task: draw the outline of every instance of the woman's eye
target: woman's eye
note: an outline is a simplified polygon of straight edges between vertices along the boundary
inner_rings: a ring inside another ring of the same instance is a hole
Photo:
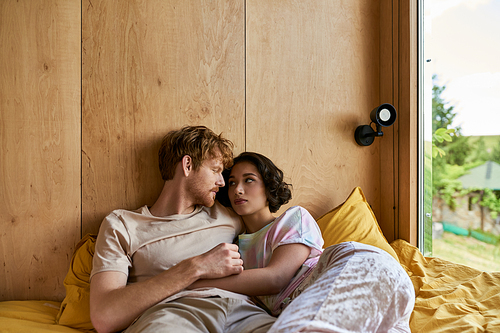
[[[253,182],[254,180],[250,178],[249,178],[244,181],[248,183],[250,182]]]
[[[229,181],[228,184],[230,186],[234,186],[235,184],[235,182],[233,181]]]

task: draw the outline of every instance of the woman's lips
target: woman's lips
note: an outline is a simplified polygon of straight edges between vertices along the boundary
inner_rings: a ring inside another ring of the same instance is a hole
[[[235,205],[240,205],[246,202],[248,200],[242,199],[235,199],[234,202]]]

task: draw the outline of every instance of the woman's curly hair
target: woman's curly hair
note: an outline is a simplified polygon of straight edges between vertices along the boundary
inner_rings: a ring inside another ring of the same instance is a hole
[[[256,166],[257,169],[263,180],[266,191],[266,195],[271,213],[274,213],[278,211],[282,205],[288,203],[292,196],[291,191],[292,185],[283,181],[283,172],[267,157],[261,154],[253,152],[243,152],[234,159],[233,168],[237,163],[248,162]],[[231,169],[226,169],[223,174],[226,184],[224,188],[220,189],[217,195],[218,201],[224,205],[230,207],[231,205],[228,196],[228,179]]]

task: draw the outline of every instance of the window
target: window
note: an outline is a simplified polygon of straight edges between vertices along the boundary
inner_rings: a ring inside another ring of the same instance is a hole
[[[500,179],[500,174],[492,176],[497,164],[500,171],[500,87],[500,38],[497,33],[500,29],[500,2],[493,0],[419,0],[419,110],[419,132],[421,147],[419,162],[422,182],[420,187],[421,197],[419,246],[425,256],[433,255],[488,271],[500,270],[500,265],[494,266],[500,259],[500,243],[500,229],[497,222],[500,215],[500,187],[492,179]],[[443,237],[433,239],[432,229],[444,231]],[[460,251],[468,252],[467,256],[460,256]]]

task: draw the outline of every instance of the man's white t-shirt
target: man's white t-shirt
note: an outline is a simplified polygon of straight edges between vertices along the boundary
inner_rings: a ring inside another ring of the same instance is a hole
[[[128,277],[127,284],[144,281],[172,267],[185,259],[205,253],[221,243],[233,243],[243,226],[240,218],[231,210],[216,202],[212,207],[197,206],[192,213],[158,217],[152,215],[146,205],[134,211],[122,210],[116,210],[109,214],[101,224],[96,243],[91,279],[97,273],[109,271],[116,271],[124,273]],[[164,301],[169,301],[184,296],[196,296],[200,297],[215,296],[241,298],[245,296],[213,288],[206,288],[195,290],[187,290],[172,296]]]

